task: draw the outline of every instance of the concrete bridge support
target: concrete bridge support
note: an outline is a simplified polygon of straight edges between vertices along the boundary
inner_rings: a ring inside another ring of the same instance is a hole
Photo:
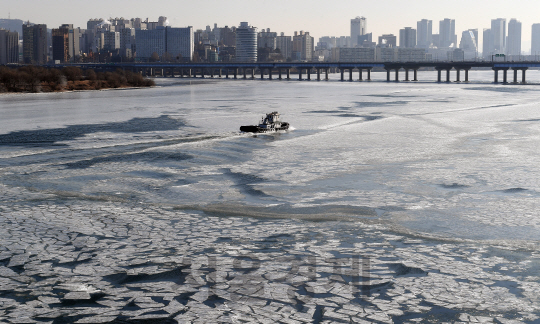
[[[349,71],[349,81],[353,81],[353,68],[350,68]]]
[[[233,71],[234,75],[234,79],[237,79],[238,69],[239,68],[234,68]]]
[[[450,74],[451,68],[447,68],[449,69],[446,69],[446,82],[449,83],[450,81]]]
[[[307,68],[309,69],[306,69],[307,76],[307,80],[310,81],[311,79],[311,68]]]
[[[340,69],[341,77],[341,81],[344,81],[344,69]]]
[[[458,68],[456,68],[456,82],[461,82],[460,79],[460,69]]]
[[[290,68],[287,68],[287,80],[290,80]]]
[[[277,70],[279,71],[279,75],[278,79],[281,80],[282,80],[282,69],[280,68]]]
[[[299,79],[297,80],[301,81],[302,79],[302,68],[299,68],[298,71],[299,75]]]
[[[465,73],[465,82],[469,82],[468,78],[469,74],[469,69],[464,69]]]
[[[413,77],[414,77],[413,81],[418,81],[417,76],[418,69],[413,69],[414,72]]]
[[[368,68],[367,71],[367,81],[371,81],[371,77],[370,79],[371,73],[371,68]]]
[[[409,78],[409,69],[407,68],[405,68],[405,81],[410,81]]]
[[[319,68],[315,69],[317,70],[317,81],[320,81],[321,80],[320,73],[320,69]]]
[[[272,80],[272,76],[273,70],[274,69],[270,68],[268,69],[269,79],[270,80]]]
[[[437,78],[437,82],[440,83],[441,81],[441,69],[438,69],[437,67],[437,71],[438,75]]]
[[[514,72],[514,78],[513,83],[516,84],[518,83],[517,78],[518,70],[521,70],[522,72],[522,82],[523,84],[526,83],[525,72],[528,69],[526,68],[513,68]]]
[[[398,82],[399,82],[399,68],[396,68],[395,71],[395,81]]]
[[[325,80],[328,81],[329,80],[328,73],[328,68],[325,68]]]
[[[361,68],[359,68],[359,81],[363,81],[363,74],[362,76],[363,72],[363,69]]]
[[[264,68],[260,68],[260,77],[262,81],[264,78],[264,71],[265,69]]]

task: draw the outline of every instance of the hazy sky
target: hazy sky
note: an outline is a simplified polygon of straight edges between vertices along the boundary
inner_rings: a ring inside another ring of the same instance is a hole
[[[372,32],[374,37],[389,33],[397,35],[402,27],[416,27],[416,22],[424,18],[433,20],[433,32],[438,34],[439,20],[446,18],[456,19],[456,33],[460,41],[462,30],[479,28],[480,39],[483,28],[490,28],[491,18],[515,18],[522,22],[522,50],[529,51],[530,45],[531,24],[540,22],[540,0],[447,0],[443,1],[435,0],[334,0],[205,0],[201,1],[169,0],[84,0],[55,0],[51,1],[35,0],[0,0],[0,18],[8,18],[8,14],[13,18],[27,20],[36,23],[46,23],[50,29],[65,23],[72,23],[77,27],[86,28],[87,19],[117,17],[131,18],[138,17],[156,22],[159,16],[166,16],[174,27],[193,26],[196,30],[217,23],[219,27],[238,25],[240,21],[248,21],[251,25],[290,35],[299,30],[309,31],[316,41],[323,36],[350,36],[350,19],[359,16],[367,17],[367,32]]]

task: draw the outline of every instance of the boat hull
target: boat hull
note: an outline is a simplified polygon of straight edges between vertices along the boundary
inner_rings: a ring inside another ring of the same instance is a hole
[[[243,126],[240,127],[240,131],[244,132],[259,133],[263,133],[281,131],[288,130],[289,128],[289,124],[287,123],[282,123],[280,127],[268,128],[263,128],[259,126],[255,125]]]

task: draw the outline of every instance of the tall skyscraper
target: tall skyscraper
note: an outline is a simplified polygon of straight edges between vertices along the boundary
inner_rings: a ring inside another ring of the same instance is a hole
[[[248,22],[241,22],[240,26],[236,30],[236,62],[257,62],[257,28],[249,26]]]
[[[314,39],[310,36],[309,32],[300,31],[299,33],[295,31],[293,38],[293,47],[292,58],[295,60],[308,61],[312,61],[313,57],[314,47]]]
[[[501,18],[491,20],[492,49],[491,49],[494,54],[504,54],[506,47],[506,19]]]
[[[540,56],[540,23],[537,23],[532,25],[531,44],[531,55],[535,55],[537,60]]]
[[[417,22],[417,47],[420,48],[429,48],[432,44],[432,20],[423,19],[422,20]]]
[[[28,23],[23,25],[23,62],[26,64],[46,64],[48,60],[47,24],[39,24],[33,25]]]
[[[399,43],[399,47],[402,48],[412,48],[416,47],[416,30],[411,28],[412,27],[404,27],[406,28],[400,30]]]
[[[459,48],[465,51],[472,52],[476,52],[478,49],[477,45],[478,43],[478,30],[476,29],[470,29],[462,32],[462,35],[460,43]]]
[[[397,43],[396,36],[392,34],[384,34],[381,36],[379,36],[378,41],[378,47],[389,48],[393,48],[397,47]]]
[[[446,19],[440,21],[439,26],[439,47],[444,48],[453,47],[457,47],[457,36],[455,32],[455,20],[446,18]]]
[[[483,52],[482,52],[484,59],[489,60],[491,60],[491,56],[494,54],[493,47],[493,37],[491,29],[484,29],[483,32]]]
[[[144,60],[151,58],[154,53],[161,57],[166,53],[167,53],[174,59],[178,58],[184,60],[192,60],[192,54],[194,50],[194,36],[193,29],[191,26],[184,28],[176,28],[159,26],[151,30],[135,30],[135,38],[137,59]]]
[[[79,28],[73,28],[73,24],[64,24],[56,29],[52,29],[53,60],[58,60],[63,63],[73,61],[80,54],[79,37]]]
[[[290,36],[285,36],[283,32],[278,36],[276,38],[276,48],[280,50],[281,53],[283,58],[286,59],[291,58],[292,54],[292,37]]]
[[[353,19],[351,19],[351,44],[353,47],[357,45],[358,45],[358,36],[365,35],[367,31],[366,30],[366,18],[364,17],[357,17]]]
[[[19,36],[18,32],[13,32],[4,29],[0,29],[0,64],[17,63],[19,62]]]
[[[508,24],[507,50],[506,53],[509,55],[521,55],[521,38],[522,26],[521,22],[520,22],[515,19],[511,19]]]

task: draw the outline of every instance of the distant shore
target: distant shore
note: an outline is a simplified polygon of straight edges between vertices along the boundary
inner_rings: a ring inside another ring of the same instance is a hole
[[[143,77],[139,74],[119,69],[114,72],[96,72],[92,70],[82,70],[76,67],[67,67],[62,69],[48,68],[33,66],[24,66],[26,67],[16,68],[0,67],[0,93],[26,93],[55,92],[79,90],[96,90],[116,88],[139,87],[149,87],[155,85],[154,81]]]

